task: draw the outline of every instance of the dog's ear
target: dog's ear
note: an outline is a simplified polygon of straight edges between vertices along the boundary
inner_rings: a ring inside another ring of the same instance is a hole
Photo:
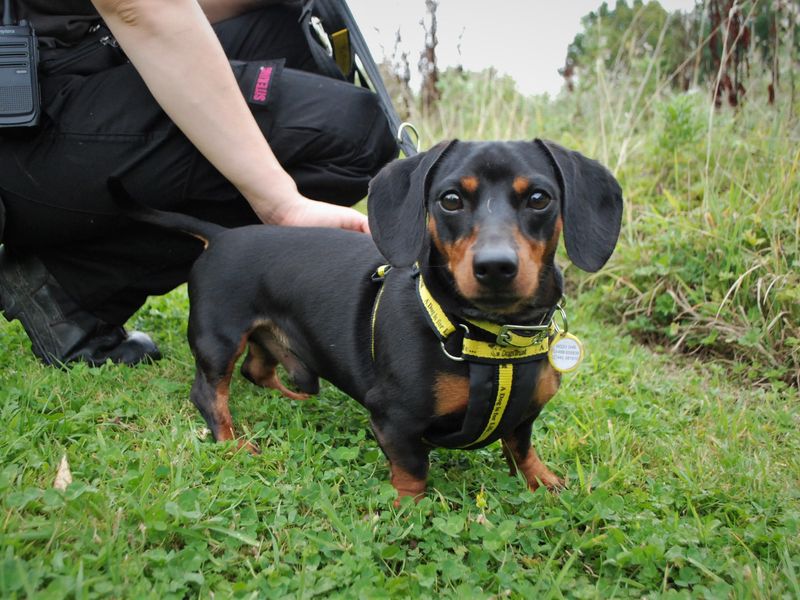
[[[562,196],[561,212],[563,221],[565,246],[570,260],[583,271],[597,272],[610,258],[619,236],[623,207],[622,191],[618,182],[608,170],[597,161],[590,159],[575,151],[568,150],[552,142],[536,139],[535,142],[549,158],[558,177]]]
[[[376,245],[385,258],[395,267],[406,267],[411,265],[418,259],[423,247],[426,228],[426,200],[430,179],[436,164],[454,144],[456,140],[443,142],[427,151],[409,158],[396,160],[382,169],[370,183],[368,198],[368,216],[371,233]]]

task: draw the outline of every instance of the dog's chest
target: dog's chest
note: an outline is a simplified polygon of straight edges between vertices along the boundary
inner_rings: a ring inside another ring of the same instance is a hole
[[[441,371],[434,374],[433,385],[433,400],[432,415],[438,417],[452,415],[466,411],[470,396],[470,380],[467,374],[457,374]],[[541,364],[535,384],[528,393],[530,401],[530,412],[538,412],[555,395],[560,385],[560,375],[545,359]]]

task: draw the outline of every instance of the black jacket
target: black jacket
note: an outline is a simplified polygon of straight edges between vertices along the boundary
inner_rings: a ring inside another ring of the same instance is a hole
[[[52,48],[70,46],[76,44],[87,34],[90,29],[102,20],[90,0],[18,0],[14,3],[16,12],[14,16],[18,19],[26,19],[33,24],[39,39],[40,48]]]

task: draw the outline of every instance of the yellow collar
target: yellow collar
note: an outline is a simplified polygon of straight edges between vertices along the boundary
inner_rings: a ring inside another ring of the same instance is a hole
[[[549,349],[550,337],[555,331],[553,316],[555,309],[548,315],[547,323],[542,325],[526,326],[493,323],[488,321],[465,319],[465,323],[459,325],[464,329],[461,356],[454,356],[445,349],[444,344],[449,337],[457,331],[457,327],[445,312],[426,286],[421,272],[418,276],[417,291],[429,323],[440,339],[443,349],[448,356],[456,360],[470,360],[494,364],[520,362],[544,357]]]

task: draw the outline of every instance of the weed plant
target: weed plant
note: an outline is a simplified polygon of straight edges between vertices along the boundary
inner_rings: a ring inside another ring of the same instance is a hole
[[[615,73],[612,81],[599,72],[597,87],[559,95],[555,99],[523,97],[515,91],[513,81],[488,71],[479,76],[448,71],[442,79],[443,102],[431,113],[417,116],[430,141],[455,135],[464,139],[522,139],[544,136],[605,163],[621,181],[626,202],[620,245],[602,273],[584,278],[572,270],[569,278],[581,280],[581,290],[593,290],[582,299],[596,303],[609,318],[620,320],[641,339],[665,345],[672,350],[715,355],[730,360],[731,368],[755,382],[776,379],[800,385],[800,118],[800,101],[793,106],[788,89],[773,107],[754,97],[736,110],[727,108],[717,111],[704,91],[678,94],[649,80]]]

